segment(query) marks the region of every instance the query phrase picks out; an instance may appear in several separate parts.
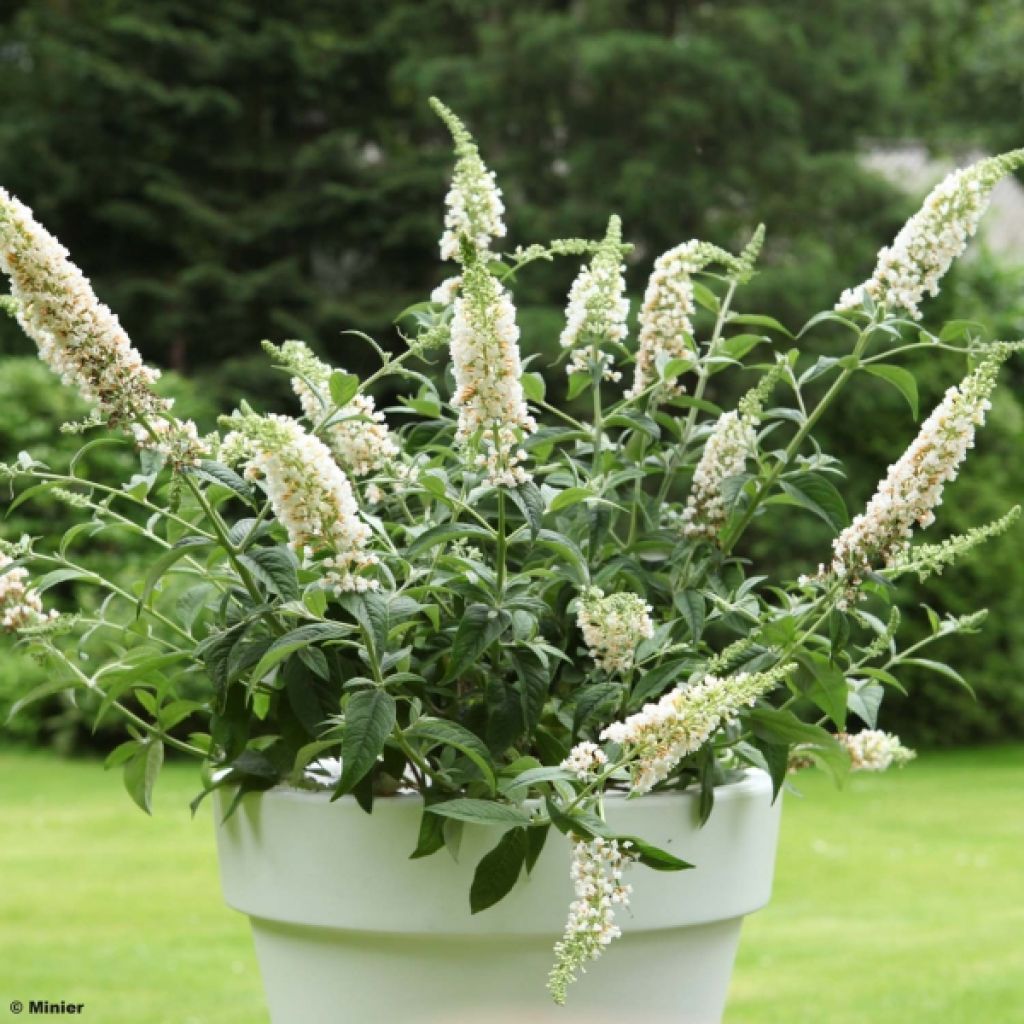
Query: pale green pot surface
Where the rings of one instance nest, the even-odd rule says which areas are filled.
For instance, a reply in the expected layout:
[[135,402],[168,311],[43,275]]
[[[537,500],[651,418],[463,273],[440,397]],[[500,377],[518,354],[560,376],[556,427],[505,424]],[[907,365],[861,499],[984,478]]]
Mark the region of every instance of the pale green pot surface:
[[[476,863],[499,839],[500,829],[467,824],[457,864],[445,851],[412,862],[422,804],[417,796],[378,799],[369,817],[348,796],[331,804],[328,794],[281,789],[246,796],[237,812],[217,829],[223,889],[228,904],[251,917],[273,1024],[400,1024],[473,1021],[600,1022],[626,1019],[653,1024],[719,1024],[743,916],[765,905],[770,895],[782,801],[771,804],[771,782],[762,772],[749,772],[743,781],[717,789],[714,813],[703,828],[696,827],[696,793],[662,794],[631,800],[611,795],[605,803],[608,820],[619,833],[639,836],[696,865],[694,870],[666,873],[634,866],[627,877],[634,890],[630,910],[618,916],[623,934],[570,992],[568,1008],[551,1007],[544,985],[554,943],[561,933],[572,894],[567,840],[553,831],[533,872],[498,906],[472,916],[467,895]],[[218,821],[227,806],[220,798]]]

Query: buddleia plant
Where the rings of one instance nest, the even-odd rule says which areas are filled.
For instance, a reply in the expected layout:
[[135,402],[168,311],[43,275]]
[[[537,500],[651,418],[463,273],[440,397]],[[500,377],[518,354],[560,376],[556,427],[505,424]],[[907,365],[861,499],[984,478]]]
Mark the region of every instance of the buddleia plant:
[[[294,414],[267,413],[241,402],[208,437],[177,417],[115,315],[27,206],[0,190],[0,264],[12,287],[4,302],[57,376],[93,404],[82,442],[134,449],[139,469],[120,489],[89,479],[79,458],[58,467],[12,451],[0,471],[23,503],[54,493],[82,516],[57,544],[12,537],[0,544],[0,623],[48,665],[47,682],[21,698],[20,708],[58,692],[93,694],[100,717],[120,716],[126,739],[108,758],[146,811],[167,747],[202,762],[200,795],[229,786],[234,798],[279,784],[351,795],[367,813],[394,793],[420,793],[424,809],[412,856],[438,855],[470,823],[500,824],[503,839],[477,866],[468,909],[481,912],[510,893],[554,830],[567,836],[575,898],[554,954],[550,993],[562,1002],[574,977],[619,934],[632,869],[682,870],[684,861],[637,838],[617,835],[602,813],[604,793],[648,798],[693,787],[706,820],[718,787],[754,767],[770,773],[776,796],[791,772],[815,765],[836,777],[905,763],[913,754],[881,726],[881,700],[909,663],[956,671],[920,654],[935,639],[980,628],[983,612],[953,619],[926,608],[930,635],[902,649],[894,580],[946,571],[992,536],[1015,527],[1019,509],[957,537],[921,542],[983,423],[1002,366],[1021,343],[922,332],[917,317],[978,224],[995,183],[1024,163],[1019,150],[951,174],[883,252],[871,277],[796,331],[743,305],[766,238],[760,225],[728,247],[686,239],[645,266],[629,244],[629,226],[612,214],[601,237],[508,243],[503,193],[466,125],[441,103],[432,102],[456,150],[439,245],[446,276],[425,300],[397,314],[396,338],[278,339],[265,343],[269,358],[293,381]],[[840,490],[841,459],[815,443],[814,427],[850,385],[869,376],[897,388],[918,412],[909,353],[952,350],[965,366],[863,508],[851,518]],[[835,538],[796,580],[783,580],[737,554],[768,516],[816,516]],[[558,260],[576,270],[551,364],[522,343],[515,298],[518,285]],[[92,555],[127,535],[151,548],[148,573],[131,588],[103,576]],[[97,594],[75,614],[55,614],[50,593],[70,581]],[[363,381],[347,371],[355,345],[373,347],[381,366]],[[735,410],[717,406],[719,374],[741,398]],[[829,356],[813,358],[801,348],[828,331]],[[83,657],[98,636],[114,654],[100,661]]]

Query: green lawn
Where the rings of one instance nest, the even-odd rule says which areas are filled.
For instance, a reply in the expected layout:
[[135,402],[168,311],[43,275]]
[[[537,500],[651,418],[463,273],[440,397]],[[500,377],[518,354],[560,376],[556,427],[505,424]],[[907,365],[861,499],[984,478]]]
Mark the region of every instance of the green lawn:
[[[799,779],[804,798],[788,795],[773,905],[748,922],[733,988],[727,1024],[1011,1024],[1024,1018],[1024,746],[926,756],[902,772],[882,777],[856,776],[840,794],[815,775]],[[0,1020],[12,998],[85,1001],[88,1019],[108,1024],[257,1024],[266,1020],[246,923],[220,902],[210,824],[205,815],[191,823],[186,806],[196,784],[193,768],[171,765],[160,780],[155,818],[148,819],[130,805],[116,778],[88,762],[59,762],[41,755],[0,754]]]

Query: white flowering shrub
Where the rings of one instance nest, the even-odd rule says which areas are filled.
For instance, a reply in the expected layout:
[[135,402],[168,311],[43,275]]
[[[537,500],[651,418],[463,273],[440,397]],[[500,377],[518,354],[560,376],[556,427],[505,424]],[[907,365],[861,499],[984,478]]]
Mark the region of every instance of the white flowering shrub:
[[[94,404],[94,416],[70,429],[102,432],[87,443],[137,447],[140,470],[119,489],[17,452],[0,472],[23,502],[57,491],[83,515],[53,551],[9,539],[0,551],[0,621],[48,665],[47,681],[21,698],[21,707],[59,691],[94,694],[102,715],[121,715],[132,737],[112,753],[133,798],[146,810],[167,746],[204,762],[203,793],[230,786],[240,795],[284,783],[352,795],[365,810],[398,791],[423,794],[422,825],[409,850],[417,858],[454,846],[465,823],[501,825],[504,837],[478,867],[469,900],[475,913],[505,897],[534,863],[552,827],[570,836],[576,895],[549,984],[555,999],[620,930],[614,915],[630,898],[624,874],[634,863],[674,871],[689,865],[635,837],[618,836],[603,818],[604,794],[656,795],[694,786],[706,819],[718,787],[753,767],[770,773],[777,794],[789,772],[813,763],[840,777],[850,769],[879,771],[912,755],[878,724],[880,702],[906,664],[953,671],[921,654],[930,639],[976,629],[983,614],[943,619],[929,609],[932,637],[900,650],[893,581],[903,573],[939,573],[974,546],[1011,526],[1020,511],[939,544],[918,543],[984,420],[1000,366],[1018,344],[984,344],[963,330],[935,336],[918,329],[918,308],[974,230],[996,180],[1024,163],[1021,151],[963,170],[941,184],[882,257],[872,278],[794,334],[772,318],[741,311],[742,288],[756,272],[763,229],[737,254],[691,240],[655,259],[631,340],[628,279],[640,274],[615,216],[600,240],[569,239],[505,250],[502,194],[464,125],[436,103],[454,139],[457,160],[441,240],[441,257],[457,265],[431,298],[398,316],[405,350],[393,355],[371,340],[382,366],[365,381],[326,363],[301,341],[265,345],[269,356],[293,380],[296,416],[265,415],[243,403],[207,438],[176,417],[115,317],[27,207],[0,190],[0,266],[12,282],[6,304],[57,374]],[[896,386],[917,410],[917,387],[900,356],[928,347],[959,351],[967,366],[859,515],[847,514],[840,461],[814,443],[814,425],[850,384],[868,374]],[[562,257],[577,261],[555,373],[543,377],[521,345],[513,290],[519,279]],[[776,580],[736,555],[743,535],[771,515],[817,515],[835,531],[833,546],[797,580]],[[90,566],[90,545],[122,534],[151,546],[150,571],[131,588]],[[70,580],[97,588],[103,602],[77,617],[47,611],[46,590]],[[736,374],[748,390],[735,411],[709,402],[708,382],[719,373]],[[849,342],[829,357],[806,357],[795,344],[824,324]],[[107,635],[115,655],[100,664],[79,655],[93,636]],[[401,396],[392,408],[378,408],[372,389],[385,378]]]

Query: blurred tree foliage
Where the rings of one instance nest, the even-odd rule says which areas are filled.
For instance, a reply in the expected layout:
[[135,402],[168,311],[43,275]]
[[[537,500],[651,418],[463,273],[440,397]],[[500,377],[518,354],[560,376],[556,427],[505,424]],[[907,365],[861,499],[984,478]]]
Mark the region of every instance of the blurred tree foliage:
[[[392,316],[438,280],[436,240],[450,159],[448,138],[425,106],[435,92],[466,117],[507,192],[513,242],[601,232],[609,210],[618,210],[645,266],[661,250],[694,235],[733,245],[763,219],[772,228],[765,291],[780,314],[819,306],[872,255],[874,237],[895,217],[887,189],[847,157],[856,139],[886,126],[905,86],[899,54],[902,15],[882,0],[835,0],[796,8],[779,0],[728,3],[419,0],[382,5],[372,0],[308,0],[284,6],[247,0],[201,4],[178,0],[51,0],[9,6],[0,58],[0,179],[60,234],[149,359],[183,370],[250,355],[263,335],[304,337],[346,361],[338,331],[349,326],[387,336]],[[530,297],[542,305],[560,299],[550,292]],[[8,328],[1,344],[18,345]]]
[[[340,332],[355,327],[393,343],[392,317],[443,277],[436,248],[450,159],[449,140],[425,105],[437,93],[468,121],[507,195],[511,244],[600,232],[610,211],[621,213],[630,242],[634,307],[653,257],[694,235],[735,248],[762,219],[770,229],[761,272],[744,301],[794,324],[866,273],[880,244],[889,240],[913,205],[853,158],[870,141],[915,136],[944,147],[1020,145],[1024,16],[1017,0],[827,0],[799,5],[778,0],[407,0],[298,0],[285,6],[264,0],[6,0],[0,15],[0,182],[24,199],[66,244],[149,360],[202,377],[203,399],[227,408],[245,393],[272,407],[292,408],[282,378],[271,375],[256,344],[261,337],[303,337],[338,364],[361,370],[368,350]],[[958,741],[1023,731],[1024,628],[1014,614],[1015,597],[1024,587],[1024,531],[1016,531],[969,566],[927,585],[926,599],[957,611],[964,591],[994,607],[988,631],[957,658],[984,697],[976,707],[942,681],[924,681],[896,716],[911,740]],[[850,461],[854,510],[915,431],[905,408],[881,387],[857,390],[824,444]],[[950,493],[942,528],[964,529],[1024,494],[1024,474],[1011,454],[1024,434],[1024,415],[1012,393],[1002,399],[974,466]],[[940,309],[992,321],[993,310],[1007,310],[1001,328],[1021,334],[1020,282],[977,262],[956,273]],[[526,351],[556,344],[566,289],[576,268],[567,262],[541,284],[524,272],[520,314]],[[47,441],[65,410],[36,410],[34,390],[0,365],[24,424],[17,438],[0,422],[1,455]],[[802,520],[750,550],[782,564],[822,558],[829,538]],[[962,370],[939,360],[923,364],[922,397],[935,398]],[[13,324],[0,323],[0,353],[30,351]]]

